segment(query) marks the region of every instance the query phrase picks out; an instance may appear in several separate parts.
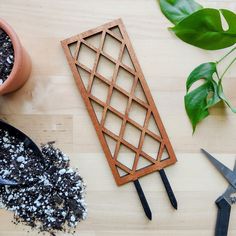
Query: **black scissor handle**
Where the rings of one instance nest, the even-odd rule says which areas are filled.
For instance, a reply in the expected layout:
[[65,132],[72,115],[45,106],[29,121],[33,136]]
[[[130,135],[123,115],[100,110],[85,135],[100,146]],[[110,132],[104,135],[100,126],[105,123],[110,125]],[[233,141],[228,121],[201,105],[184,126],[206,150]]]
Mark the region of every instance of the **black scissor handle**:
[[231,206],[226,200],[223,196],[220,196],[215,202],[218,208],[217,220],[216,225],[215,232],[215,236],[227,236],[228,229],[230,216],[231,208]]

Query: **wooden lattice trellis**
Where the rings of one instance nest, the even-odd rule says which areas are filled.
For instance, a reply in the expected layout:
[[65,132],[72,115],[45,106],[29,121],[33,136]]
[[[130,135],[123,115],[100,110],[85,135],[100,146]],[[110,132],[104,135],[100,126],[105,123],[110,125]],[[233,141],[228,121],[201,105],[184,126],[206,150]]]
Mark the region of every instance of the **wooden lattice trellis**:
[[[162,123],[149,89],[124,26],[122,21],[119,19],[62,41],[62,45],[76,82],[83,98],[93,123],[105,154],[117,184],[121,185],[153,172],[159,170],[176,162],[176,158],[166,132]],[[111,104],[113,93],[118,93],[127,99],[127,104],[126,108],[123,112]],[[144,148],[146,137],[150,138],[156,142],[158,149],[154,156],[149,154]],[[125,88],[120,85],[119,81],[123,79],[119,74],[122,69],[133,78],[129,89]],[[106,42],[108,37],[119,45],[119,50],[116,56],[110,54],[106,46]],[[126,138],[125,133],[132,132],[133,127],[139,133],[138,142],[136,146]],[[85,55],[83,55],[82,48],[84,48],[90,53],[94,53],[94,61],[90,62],[90,67],[83,63]],[[134,106],[138,106],[143,112],[143,122],[137,121],[135,115],[130,115]],[[107,87],[107,96],[104,94],[94,94],[93,89],[101,84]],[[99,69],[105,63],[110,63],[113,70],[106,74],[100,73]],[[99,43],[93,43],[91,39],[94,35],[100,37]],[[157,131],[149,129],[149,122],[155,123]],[[99,106],[101,110],[101,117],[99,117],[95,108],[95,104]],[[133,160],[129,166],[125,163],[124,158],[128,158]],[[113,130],[114,125],[120,125],[119,133]],[[115,145],[113,151],[108,143],[112,140]],[[127,149],[127,155],[121,155],[121,149]],[[140,166],[141,159],[146,161],[145,165]],[[113,117],[113,121],[109,120]],[[128,130],[128,126],[132,128]]]

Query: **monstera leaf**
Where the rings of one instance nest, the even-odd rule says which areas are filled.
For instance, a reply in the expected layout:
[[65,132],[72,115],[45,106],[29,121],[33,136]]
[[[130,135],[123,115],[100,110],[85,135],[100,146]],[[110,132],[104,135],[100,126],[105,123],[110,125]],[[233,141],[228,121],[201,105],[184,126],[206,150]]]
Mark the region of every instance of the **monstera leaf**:
[[203,8],[201,5],[192,0],[159,0],[160,6],[162,12],[173,24],[177,24],[178,23],[188,16],[192,14],[194,12],[199,10]]
[[[193,70],[189,76],[187,80],[186,87],[187,93],[185,96],[185,108],[189,118],[192,124],[193,130],[195,132],[196,125],[203,119],[209,115],[209,108],[214,105],[218,103],[221,99],[218,94],[218,84],[213,78],[213,74],[217,72],[216,63],[212,62],[202,64]],[[191,91],[189,91],[193,84],[201,79],[204,83]]]

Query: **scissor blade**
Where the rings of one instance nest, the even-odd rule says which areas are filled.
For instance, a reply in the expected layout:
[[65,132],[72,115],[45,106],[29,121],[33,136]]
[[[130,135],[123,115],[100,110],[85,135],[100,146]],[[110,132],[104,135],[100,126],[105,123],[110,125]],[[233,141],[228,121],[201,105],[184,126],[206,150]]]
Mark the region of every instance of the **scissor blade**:
[[215,167],[224,177],[236,190],[236,174],[231,170],[223,164],[213,157],[213,156],[203,149],[200,150],[205,154],[208,159]]

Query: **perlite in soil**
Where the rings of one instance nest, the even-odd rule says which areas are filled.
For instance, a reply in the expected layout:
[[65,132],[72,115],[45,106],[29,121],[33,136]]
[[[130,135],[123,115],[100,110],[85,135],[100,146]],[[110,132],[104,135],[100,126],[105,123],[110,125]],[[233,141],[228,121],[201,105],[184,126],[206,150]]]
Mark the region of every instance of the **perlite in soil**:
[[12,70],[14,62],[14,52],[13,45],[10,38],[4,31],[0,29],[0,85],[4,83],[6,81]]
[[25,144],[14,137],[10,136],[7,132],[0,129],[0,176],[4,178],[14,180],[22,184],[18,187],[6,186],[0,188],[0,197],[5,208],[14,212],[15,223],[23,223],[41,231],[46,231],[54,235],[57,230],[62,231],[67,231],[75,228],[78,222],[85,219],[87,215],[87,209],[84,196],[85,194],[85,185],[80,175],[70,167],[70,162],[68,157],[58,149],[55,148],[52,143],[46,144],[41,147],[44,159],[34,155],[33,151],[25,146]]

